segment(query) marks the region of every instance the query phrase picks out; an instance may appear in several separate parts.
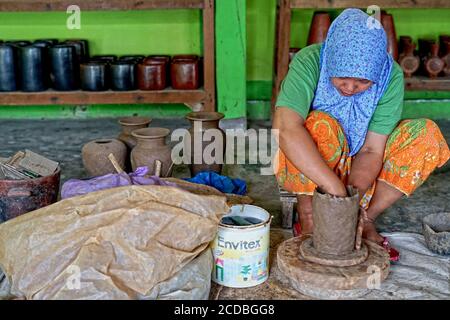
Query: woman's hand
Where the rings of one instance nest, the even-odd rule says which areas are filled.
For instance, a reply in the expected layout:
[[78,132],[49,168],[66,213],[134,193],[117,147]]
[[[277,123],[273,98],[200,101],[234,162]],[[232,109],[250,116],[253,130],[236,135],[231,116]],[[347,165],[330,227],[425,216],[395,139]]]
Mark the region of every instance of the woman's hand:
[[317,185],[326,192],[338,196],[346,196],[347,194],[345,187],[338,177],[326,163],[318,151],[316,144],[307,130],[304,126],[304,119],[296,112],[286,107],[278,107],[275,112],[273,122],[273,129],[279,130],[279,146],[292,164]]

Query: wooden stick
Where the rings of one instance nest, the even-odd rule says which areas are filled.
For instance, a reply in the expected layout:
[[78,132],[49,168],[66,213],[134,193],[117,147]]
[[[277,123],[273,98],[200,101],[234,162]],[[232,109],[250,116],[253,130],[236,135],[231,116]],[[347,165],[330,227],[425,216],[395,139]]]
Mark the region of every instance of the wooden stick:
[[162,165],[162,162],[159,160],[155,160],[155,176],[160,177]]
[[126,172],[120,167],[120,166],[117,161],[117,160],[113,154],[111,152],[108,156],[108,158],[111,162],[117,172],[117,173],[121,174]]

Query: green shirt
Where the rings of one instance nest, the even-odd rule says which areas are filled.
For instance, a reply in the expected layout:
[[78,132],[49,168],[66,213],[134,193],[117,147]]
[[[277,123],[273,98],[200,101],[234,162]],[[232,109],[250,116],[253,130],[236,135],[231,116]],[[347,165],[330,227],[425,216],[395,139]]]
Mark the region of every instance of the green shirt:
[[[276,107],[287,107],[292,109],[298,113],[305,119],[309,113],[319,78],[320,72],[320,52],[322,44],[313,44],[303,49],[296,54],[289,67],[289,71],[286,77],[281,84],[281,89],[276,102]],[[375,110],[369,125],[368,130],[379,134],[388,135],[392,132],[401,118],[403,103],[404,90],[403,73],[401,67],[396,63],[394,63],[389,82],[387,87]]]

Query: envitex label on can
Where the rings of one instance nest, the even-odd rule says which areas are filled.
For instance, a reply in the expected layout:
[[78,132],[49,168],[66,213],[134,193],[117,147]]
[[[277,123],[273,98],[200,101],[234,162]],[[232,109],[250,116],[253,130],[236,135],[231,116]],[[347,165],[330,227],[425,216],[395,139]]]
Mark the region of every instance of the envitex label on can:
[[218,234],[212,244],[214,259],[214,265],[212,278],[214,282],[228,287],[241,288],[254,286],[262,283],[267,280],[268,276],[269,250],[269,232],[270,224],[269,223],[256,227],[250,227],[241,229],[219,226]]

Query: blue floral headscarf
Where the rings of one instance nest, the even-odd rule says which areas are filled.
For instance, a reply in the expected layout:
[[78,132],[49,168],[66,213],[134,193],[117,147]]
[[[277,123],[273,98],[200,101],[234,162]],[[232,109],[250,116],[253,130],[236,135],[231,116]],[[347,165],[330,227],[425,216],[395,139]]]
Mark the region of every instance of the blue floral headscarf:
[[[336,118],[342,126],[348,142],[351,156],[357,153],[363,145],[371,118],[388,84],[393,63],[393,59],[387,51],[387,40],[385,32],[380,24],[374,23],[374,19],[359,9],[346,9],[333,21],[321,50],[320,59],[320,75],[311,109],[324,111]],[[353,77],[371,80],[374,84],[367,90],[349,97],[342,96],[331,82],[331,77]]]

